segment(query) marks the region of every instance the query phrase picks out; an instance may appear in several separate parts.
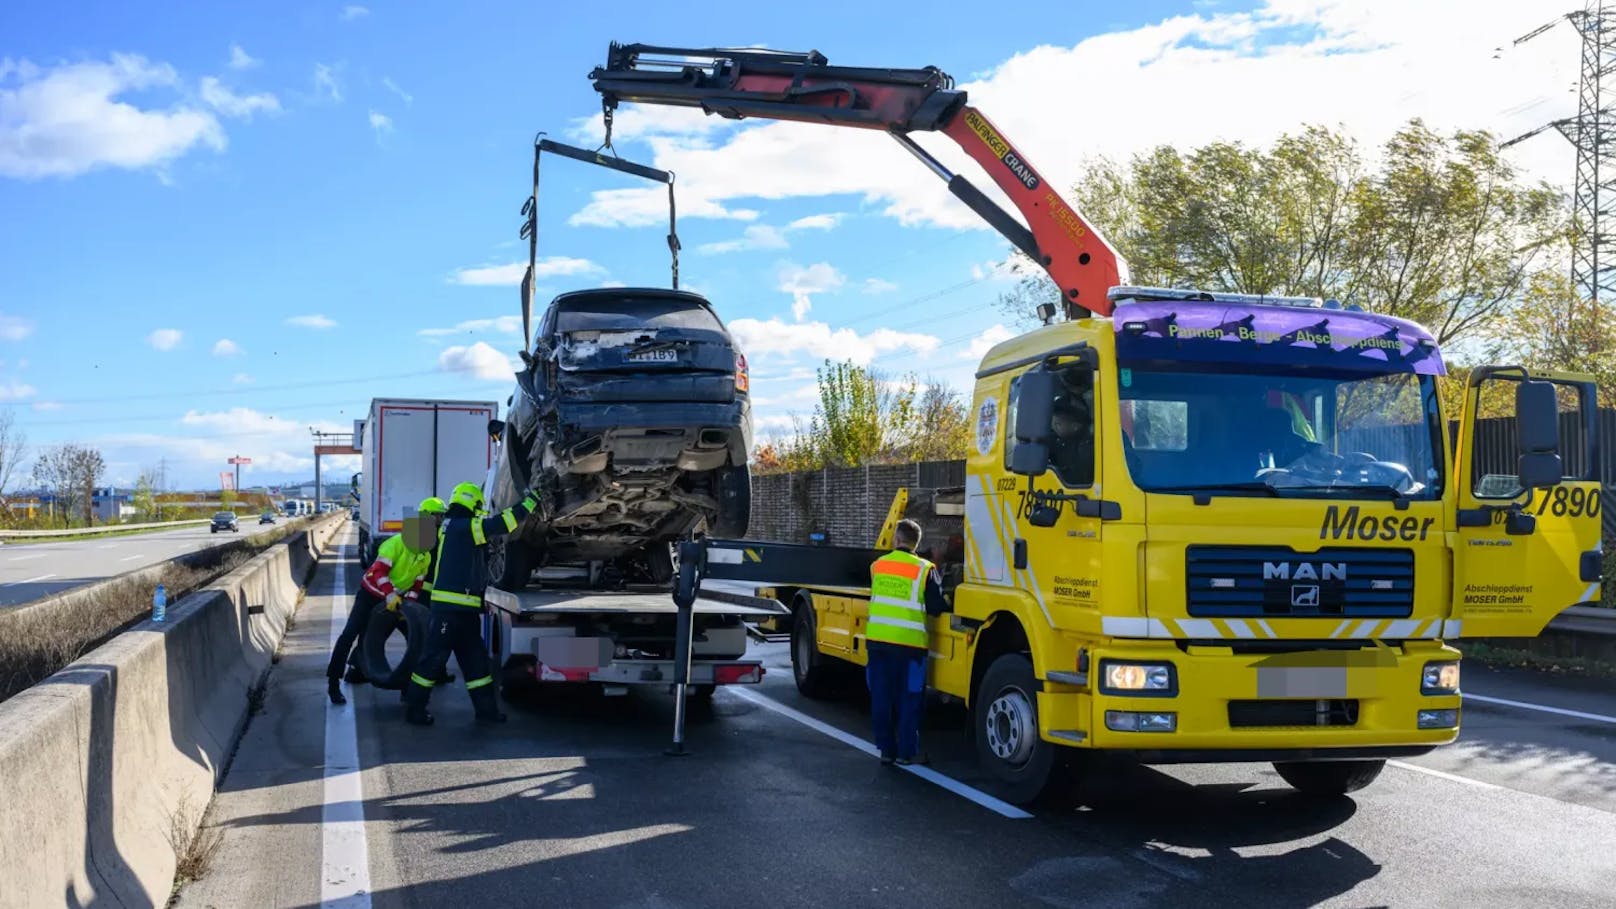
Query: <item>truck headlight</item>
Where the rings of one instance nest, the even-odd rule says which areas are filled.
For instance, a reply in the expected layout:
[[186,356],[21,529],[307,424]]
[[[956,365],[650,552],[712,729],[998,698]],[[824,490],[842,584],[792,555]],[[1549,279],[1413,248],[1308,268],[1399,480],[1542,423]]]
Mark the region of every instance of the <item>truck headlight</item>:
[[1106,660],[1101,663],[1101,692],[1113,694],[1169,696],[1177,694],[1176,676],[1173,663],[1124,662]]
[[1422,671],[1421,693],[1425,695],[1450,695],[1458,692],[1460,684],[1460,665],[1458,661],[1427,662]]

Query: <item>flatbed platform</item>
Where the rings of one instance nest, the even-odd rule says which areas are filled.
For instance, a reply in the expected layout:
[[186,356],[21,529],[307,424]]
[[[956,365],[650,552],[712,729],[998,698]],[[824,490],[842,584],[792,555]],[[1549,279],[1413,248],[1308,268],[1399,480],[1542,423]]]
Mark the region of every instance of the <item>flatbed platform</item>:
[[[518,615],[583,612],[627,614],[677,615],[677,608],[668,590],[591,591],[575,590],[530,590],[514,593],[490,587],[485,594],[485,601],[493,607]],[[755,620],[790,614],[788,610],[775,600],[726,592],[708,592],[694,601],[694,615],[730,615]]]

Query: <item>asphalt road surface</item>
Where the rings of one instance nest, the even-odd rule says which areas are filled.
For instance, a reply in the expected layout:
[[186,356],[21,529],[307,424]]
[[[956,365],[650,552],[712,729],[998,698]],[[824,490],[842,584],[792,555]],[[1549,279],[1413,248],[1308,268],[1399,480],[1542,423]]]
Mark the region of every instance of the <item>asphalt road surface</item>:
[[182,891],[178,906],[571,906],[652,908],[729,906],[1028,907],[1263,906],[1610,906],[1616,882],[1616,701],[1607,687],[1469,669],[1466,723],[1461,743],[1425,757],[1393,763],[1373,786],[1350,797],[1315,802],[1295,794],[1265,765],[1095,766],[1077,787],[1026,813],[984,797],[957,710],[930,709],[925,735],[935,773],[883,767],[856,745],[867,737],[867,714],[856,698],[816,703],[796,696],[784,645],[757,647],[770,669],[763,685],[720,690],[710,706],[693,705],[687,757],[666,757],[672,700],[660,691],[566,705],[509,706],[506,727],[475,728],[461,681],[434,693],[435,727],[405,727],[397,694],[357,686],[345,708],[327,707],[322,693],[325,654],[358,575],[350,529],[344,561],[322,566],[274,673],[265,711],[253,721],[208,819],[226,833],[214,870]]
[[259,529],[257,515],[243,515],[240,519],[240,534],[210,533],[207,523],[154,532],[57,542],[14,542],[0,545],[0,608],[17,605],[137,569],[228,541],[238,536],[247,536]]

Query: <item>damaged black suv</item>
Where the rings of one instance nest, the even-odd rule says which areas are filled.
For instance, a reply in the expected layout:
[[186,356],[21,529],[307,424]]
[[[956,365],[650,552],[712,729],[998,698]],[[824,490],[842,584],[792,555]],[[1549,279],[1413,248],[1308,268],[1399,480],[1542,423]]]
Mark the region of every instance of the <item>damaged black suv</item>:
[[512,505],[531,484],[546,492],[547,507],[527,519],[514,534],[489,545],[490,581],[508,591],[526,587],[536,569],[551,567],[587,571],[590,583],[667,582],[673,570],[669,544],[698,530],[720,537],[743,537],[749,520],[750,484],[747,464],[752,434],[746,362],[708,301],[696,293],[665,289],[611,288],[566,293],[555,298],[544,313],[508,406],[507,422],[490,427],[501,443],[484,490],[491,512]]

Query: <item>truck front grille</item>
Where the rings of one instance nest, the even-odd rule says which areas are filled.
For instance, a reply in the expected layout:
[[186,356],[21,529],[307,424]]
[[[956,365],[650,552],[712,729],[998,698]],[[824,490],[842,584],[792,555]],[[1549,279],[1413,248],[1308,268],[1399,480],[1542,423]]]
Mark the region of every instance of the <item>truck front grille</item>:
[[1228,721],[1231,728],[1355,726],[1358,718],[1359,702],[1355,699],[1322,699],[1310,700],[1266,699],[1262,700],[1235,700],[1228,703]]
[[1214,546],[1189,546],[1186,551],[1186,601],[1188,616],[1210,618],[1318,617],[1323,618],[1404,618],[1412,614],[1414,593],[1414,559],[1412,551],[1397,549],[1333,548],[1303,554],[1286,547]]

